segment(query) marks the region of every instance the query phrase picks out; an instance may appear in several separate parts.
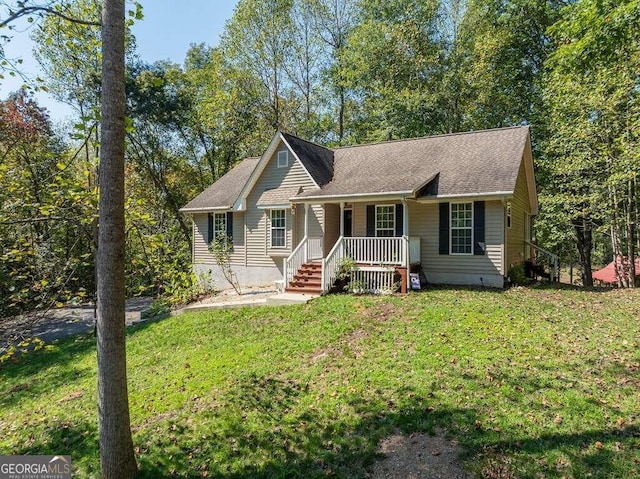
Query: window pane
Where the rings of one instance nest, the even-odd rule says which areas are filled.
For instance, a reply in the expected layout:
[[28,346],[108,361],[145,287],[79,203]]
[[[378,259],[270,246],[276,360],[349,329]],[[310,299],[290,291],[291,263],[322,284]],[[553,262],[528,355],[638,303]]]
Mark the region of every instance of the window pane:
[[381,205],[376,207],[376,237],[393,237],[395,234],[395,205]]
[[284,228],[285,226],[285,211],[283,210],[272,210],[271,213],[271,226],[273,227]]
[[272,229],[272,246],[278,247],[282,247],[285,246],[285,230],[283,229]]
[[271,232],[271,247],[286,247],[286,210],[270,210]]
[[455,203],[451,205],[451,253],[456,254],[472,254],[472,249],[473,203]]
[[214,238],[217,239],[222,236],[226,236],[226,213],[214,213]]

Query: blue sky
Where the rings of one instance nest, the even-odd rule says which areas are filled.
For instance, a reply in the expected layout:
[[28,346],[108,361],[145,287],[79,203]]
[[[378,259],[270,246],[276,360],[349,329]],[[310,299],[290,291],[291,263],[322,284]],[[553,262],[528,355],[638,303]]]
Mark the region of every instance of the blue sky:
[[[210,45],[216,45],[226,22],[232,16],[237,0],[145,0],[137,0],[142,4],[145,18],[134,25],[133,32],[136,38],[138,53],[143,60],[149,62],[167,59],[181,64],[191,43],[206,43]],[[23,63],[20,69],[33,79],[39,72],[38,65],[32,57],[33,44],[30,40],[28,31],[21,27],[12,34],[13,38],[5,49],[7,58],[22,58]],[[39,93],[37,98],[41,106],[48,108],[54,121],[64,119],[70,112],[69,108],[56,102],[43,93]],[[0,81],[0,99],[5,99],[11,91],[18,89],[23,83],[22,79],[5,75],[5,79]]]

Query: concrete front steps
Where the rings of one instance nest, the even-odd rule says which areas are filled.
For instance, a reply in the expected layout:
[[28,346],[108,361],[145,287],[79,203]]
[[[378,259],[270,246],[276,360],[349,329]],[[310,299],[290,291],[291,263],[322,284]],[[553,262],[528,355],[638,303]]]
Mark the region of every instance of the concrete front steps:
[[286,293],[303,293],[315,295],[320,295],[322,292],[322,263],[309,262],[304,264],[303,264],[294,277],[293,281],[286,285],[285,290]]

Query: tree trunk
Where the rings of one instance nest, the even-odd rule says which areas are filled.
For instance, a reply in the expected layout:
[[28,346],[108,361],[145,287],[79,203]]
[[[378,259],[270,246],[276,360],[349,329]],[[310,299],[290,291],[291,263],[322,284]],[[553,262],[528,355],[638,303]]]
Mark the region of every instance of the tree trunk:
[[124,33],[125,7],[124,0],[104,0],[102,24],[102,112],[100,164],[99,246],[97,254],[98,302],[97,335],[98,382],[98,420],[100,459],[103,479],[132,479],[137,472],[130,427],[126,366],[124,253],[125,249],[124,199],[125,100],[124,49]]
[[629,261],[629,281],[628,287],[635,288],[635,279],[636,275],[635,266],[635,253],[634,249],[635,245],[634,216],[634,199],[635,193],[633,180],[629,180],[628,189],[628,193],[627,216],[626,221],[627,225],[627,250]]
[[593,246],[592,239],[592,227],[590,219],[586,218],[581,221],[582,222],[575,225],[577,240],[577,247],[581,262],[582,278],[584,287],[593,287],[593,284],[591,258],[591,251]]

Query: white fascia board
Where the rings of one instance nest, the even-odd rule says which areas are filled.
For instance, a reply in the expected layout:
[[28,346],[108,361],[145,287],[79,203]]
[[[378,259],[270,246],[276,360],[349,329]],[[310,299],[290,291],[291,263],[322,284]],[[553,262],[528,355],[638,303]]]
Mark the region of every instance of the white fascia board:
[[184,213],[196,213],[213,212],[228,211],[232,210],[232,205],[227,205],[229,206],[211,207],[189,208],[183,208],[179,209],[179,212]]
[[321,203],[350,202],[366,202],[384,199],[385,200],[401,200],[413,195],[413,191],[402,191],[400,192],[389,192],[374,194],[369,193],[346,195],[325,195],[319,196],[297,197],[291,199],[292,202],[301,203]]
[[471,200],[475,199],[482,200],[498,200],[507,199],[513,196],[513,191],[498,191],[500,192],[477,193],[472,193],[452,195],[440,195],[416,198],[417,203],[436,203],[445,200]]
[[298,161],[301,166],[315,186],[319,188],[321,188],[320,187],[307,169],[304,164],[297,155],[286,140],[283,135],[280,134],[281,139],[284,144],[288,149],[291,154],[292,154],[296,161]]
[[257,209],[265,210],[270,209],[291,209],[291,204],[289,203],[285,203],[287,204],[278,204],[264,205],[256,206]]
[[537,190],[535,178],[534,166],[530,136],[530,134],[528,134],[522,158],[524,163],[527,186],[531,210],[531,214],[535,216],[539,214],[539,207],[537,195]]

